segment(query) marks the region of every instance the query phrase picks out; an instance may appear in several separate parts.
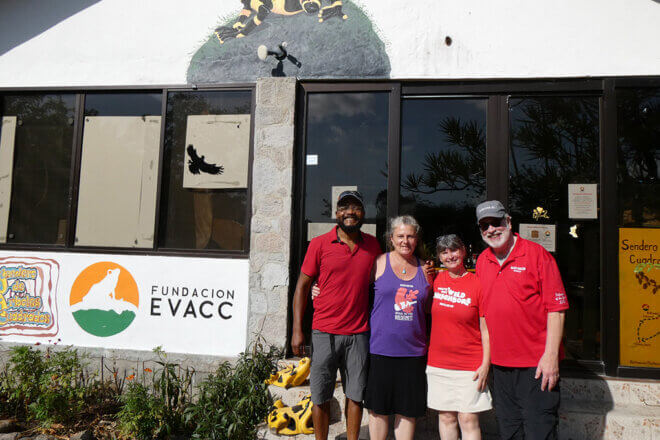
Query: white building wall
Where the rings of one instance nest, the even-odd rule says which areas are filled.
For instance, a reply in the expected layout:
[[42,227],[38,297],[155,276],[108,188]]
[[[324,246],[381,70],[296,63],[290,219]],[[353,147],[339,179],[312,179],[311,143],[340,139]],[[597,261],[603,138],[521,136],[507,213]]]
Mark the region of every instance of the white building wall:
[[[391,66],[389,77],[398,79],[501,78],[660,75],[660,3],[656,0],[559,0],[552,2],[513,0],[465,0],[458,2],[430,0],[354,0],[371,21],[385,47]],[[236,16],[242,7],[239,0],[201,0],[186,2],[175,0],[59,0],[5,0],[0,5],[0,41],[7,42],[0,47],[0,87],[187,84],[186,73],[192,57],[209,38],[217,26]],[[69,15],[49,23],[47,17],[54,16],[64,3],[79,5]],[[453,39],[450,47],[445,44],[446,35]],[[219,76],[217,83],[229,82]],[[256,58],[256,52],[244,56]]]

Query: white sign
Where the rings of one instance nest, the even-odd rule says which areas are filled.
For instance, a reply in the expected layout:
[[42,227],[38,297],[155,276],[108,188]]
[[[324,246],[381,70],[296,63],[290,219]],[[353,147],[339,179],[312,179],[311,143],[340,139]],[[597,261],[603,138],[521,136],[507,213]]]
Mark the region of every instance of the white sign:
[[250,114],[236,114],[234,115],[191,115],[187,116],[186,137],[184,148],[184,163],[183,188],[217,189],[236,188],[247,188],[249,154]]
[[521,237],[537,243],[543,246],[548,252],[555,252],[556,248],[556,225],[538,224],[521,224],[519,226],[519,233]]
[[314,154],[310,154],[306,155],[306,165],[318,165],[318,155]]
[[236,356],[246,348],[248,303],[248,259],[191,258],[129,255],[17,252],[0,252],[0,288],[7,286],[0,296],[0,337],[3,341],[46,344],[58,341],[59,344],[112,349],[150,350],[159,345],[167,352],[225,356]]
[[597,208],[598,184],[568,184],[569,218],[576,219],[598,219]]

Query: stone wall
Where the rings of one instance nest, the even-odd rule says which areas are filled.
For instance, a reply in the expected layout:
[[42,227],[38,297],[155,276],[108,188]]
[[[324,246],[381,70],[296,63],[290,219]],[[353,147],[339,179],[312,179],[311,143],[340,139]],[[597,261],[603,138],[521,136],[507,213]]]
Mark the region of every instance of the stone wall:
[[263,336],[268,344],[284,346],[286,341],[290,254],[293,172],[294,120],[296,85],[296,78],[265,78],[257,80],[256,95],[254,139],[254,155],[252,175],[252,214],[251,225],[248,334],[248,343],[254,342],[258,335]]

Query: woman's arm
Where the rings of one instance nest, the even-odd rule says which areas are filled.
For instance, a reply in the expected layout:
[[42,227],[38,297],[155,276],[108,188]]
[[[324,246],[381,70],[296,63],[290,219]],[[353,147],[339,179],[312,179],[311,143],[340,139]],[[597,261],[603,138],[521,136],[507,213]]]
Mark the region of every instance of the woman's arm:
[[480,391],[485,391],[487,384],[487,379],[490,366],[490,351],[489,334],[485,318],[480,316],[480,328],[483,353],[482,362],[474,374],[473,379],[477,381],[477,386]]

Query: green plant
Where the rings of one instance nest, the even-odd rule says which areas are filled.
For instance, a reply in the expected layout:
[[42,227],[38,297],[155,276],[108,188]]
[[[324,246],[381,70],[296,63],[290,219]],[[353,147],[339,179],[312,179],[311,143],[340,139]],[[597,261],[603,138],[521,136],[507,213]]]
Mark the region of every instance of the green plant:
[[30,416],[47,426],[56,421],[65,422],[73,418],[85,405],[87,392],[89,388],[90,377],[85,374],[85,362],[74,348],[68,347],[61,351],[53,352],[47,351],[44,363],[44,367],[38,381],[38,396],[29,403]]
[[126,391],[121,397],[122,407],[117,416],[122,434],[140,439],[165,438],[176,432],[186,430],[184,412],[191,400],[191,384],[194,370],[190,368],[183,369],[177,364],[168,362],[166,353],[158,346],[154,351],[158,356],[156,363],[161,366],[154,371],[148,368],[144,370],[143,378],[148,384],[133,382],[135,375],[129,376],[130,382]]
[[255,344],[250,352],[242,353],[234,367],[227,361],[218,367],[215,373],[208,376],[201,384],[197,401],[186,410],[186,420],[196,425],[193,435],[194,439],[216,440],[225,439],[246,440],[255,438],[257,425],[263,420],[272,402],[272,398],[264,382],[276,368],[276,362],[282,355],[281,350],[271,346],[266,352],[261,344]]
[[30,404],[38,399],[41,377],[46,368],[45,362],[42,353],[27,346],[18,346],[12,348],[10,358],[8,364],[5,368],[6,374],[3,378],[2,389],[7,396],[9,404],[16,416],[23,416],[27,415]]
[[162,407],[162,403],[158,402],[156,397],[151,394],[145,385],[137,382],[130,382],[125,393],[121,395],[121,400],[122,406],[117,415],[120,431],[123,435],[139,439],[152,439],[157,431],[159,425],[158,414],[158,408]]

